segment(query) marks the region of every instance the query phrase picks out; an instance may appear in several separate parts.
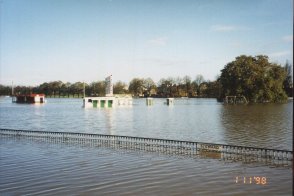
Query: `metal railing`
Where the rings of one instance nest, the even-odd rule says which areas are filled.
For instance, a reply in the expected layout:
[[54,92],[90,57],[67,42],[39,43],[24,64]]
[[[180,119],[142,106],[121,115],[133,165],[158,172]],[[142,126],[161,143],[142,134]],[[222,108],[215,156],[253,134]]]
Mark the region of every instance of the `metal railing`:
[[280,161],[283,164],[287,165],[292,164],[293,156],[293,152],[288,150],[283,150],[241,146],[233,145],[186,141],[163,139],[139,137],[125,136],[113,135],[95,134],[85,133],[63,132],[37,131],[5,129],[0,129],[0,135],[5,136],[15,137],[38,138],[59,142],[91,143],[96,146],[102,146],[114,148],[126,149],[141,150],[153,152],[159,152],[167,154],[175,154],[193,156],[198,156],[222,159],[230,160],[230,159],[247,161],[246,160],[256,161],[274,162]]

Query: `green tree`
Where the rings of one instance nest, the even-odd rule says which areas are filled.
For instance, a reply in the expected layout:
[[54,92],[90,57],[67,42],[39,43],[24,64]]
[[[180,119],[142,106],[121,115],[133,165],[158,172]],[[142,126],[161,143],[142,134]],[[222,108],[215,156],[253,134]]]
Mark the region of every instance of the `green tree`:
[[3,85],[0,84],[0,95],[11,95],[12,93],[11,87]]
[[98,81],[96,84],[96,91],[98,94],[98,96],[105,96],[106,91],[105,93],[106,84],[105,81]]
[[129,92],[133,94],[134,96],[138,96],[142,95],[144,90],[145,90],[144,84],[144,80],[139,78],[136,78],[132,79],[132,80],[129,85]]
[[215,80],[217,81],[211,81],[213,82],[208,81],[201,84],[205,84],[206,88],[202,91],[203,97],[212,98],[217,98],[219,97],[219,93],[220,87],[219,80]]
[[93,82],[89,85],[90,93],[91,96],[104,96],[105,94],[105,81],[96,81],[98,82]]
[[113,93],[116,94],[123,94],[128,93],[127,85],[124,83],[120,81],[119,81],[115,83],[113,87]]
[[54,98],[56,95],[57,94],[58,94],[60,98],[61,88],[63,84],[62,81],[54,81],[50,83],[51,89],[52,87]]
[[71,83],[70,82],[66,82],[62,87],[62,90],[65,96],[66,93],[68,98],[70,95],[70,89]]
[[283,87],[286,92],[286,93],[288,96],[289,97],[293,97],[293,86],[292,71],[292,66],[287,60],[286,63],[284,67],[285,70],[287,75],[286,76],[286,77],[283,83]]
[[285,70],[280,66],[276,64],[269,62],[267,56],[260,55],[255,57],[242,55],[238,57],[233,61],[227,64],[221,72],[220,81],[222,88],[221,95],[222,97],[229,96],[244,96],[251,102],[274,102],[283,101],[286,99],[286,95],[283,89],[283,81],[285,80],[286,74]]
[[14,87],[14,94],[18,95],[23,94],[28,94],[32,93],[32,88],[34,87],[28,86],[21,86],[17,85],[19,86]]
[[79,97],[83,94],[84,86],[83,82],[76,82],[72,84],[70,88],[74,98],[75,94],[79,95],[77,96]]
[[39,93],[43,93],[47,96],[49,96],[50,92],[49,85],[46,81],[44,84],[43,82],[40,86],[39,84]]

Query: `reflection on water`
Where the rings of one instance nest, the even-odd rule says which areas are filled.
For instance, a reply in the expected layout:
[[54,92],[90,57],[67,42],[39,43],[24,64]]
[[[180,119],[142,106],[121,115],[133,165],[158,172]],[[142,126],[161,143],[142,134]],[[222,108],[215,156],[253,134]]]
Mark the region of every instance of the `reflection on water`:
[[[0,195],[70,195],[75,194],[86,195],[227,195],[226,193],[233,195],[292,195],[292,169],[271,167],[239,161],[220,161],[219,154],[202,155],[208,157],[194,159],[183,156],[173,156],[143,152],[104,148],[103,146],[88,146],[84,144],[53,143],[48,141],[19,139],[15,140],[0,138]],[[144,99],[135,99],[132,107],[106,109],[82,108],[82,99],[47,99],[47,103],[43,105],[13,104],[9,98],[0,98],[0,127],[4,128],[32,130],[80,132],[163,138],[243,145],[258,146],[270,148],[292,149],[292,101],[286,104],[242,105],[231,106],[218,103],[213,99],[176,99],[173,108],[163,104],[166,99],[155,99],[153,106],[147,107]],[[263,186],[251,184],[235,184],[235,176],[266,176],[269,183]]]
[[292,120],[293,112],[292,113],[293,102],[292,101],[287,104],[276,104],[254,105],[225,105],[222,109],[221,121],[224,128],[224,133],[225,142],[231,144],[255,145],[258,144],[258,147],[277,148],[281,149],[285,149],[292,150],[292,127],[293,123]]
[[110,134],[171,139],[230,144],[283,149],[292,149],[292,114],[293,101],[285,104],[243,105],[224,105],[218,102],[214,99],[175,99],[175,104],[171,107],[164,104],[165,99],[154,99],[154,106],[146,106],[145,99],[134,99],[133,103],[133,107],[109,108],[87,108],[89,109],[82,108],[82,99],[47,99],[47,103],[42,105],[20,104],[13,104],[9,98],[0,98],[0,114],[1,118],[0,127],[2,128],[40,130],[49,131],[61,131],[93,133]]
[[[24,138],[12,139],[0,137],[0,177],[1,181],[0,186],[0,195],[70,195],[74,194],[83,195],[257,195],[292,195],[291,184],[292,186],[292,172],[291,168],[279,168],[264,166],[257,164],[245,164],[238,162],[226,162],[208,158],[191,158],[184,156],[174,156],[130,150],[124,150],[112,149],[82,144],[76,144],[23,139]],[[240,177],[258,176],[267,178],[267,185],[235,183],[236,176]]]

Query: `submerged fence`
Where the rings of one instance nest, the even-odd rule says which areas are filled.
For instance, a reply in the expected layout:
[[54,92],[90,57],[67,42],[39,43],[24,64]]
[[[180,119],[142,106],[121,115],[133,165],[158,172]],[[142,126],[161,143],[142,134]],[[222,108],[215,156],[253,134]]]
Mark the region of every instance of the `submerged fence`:
[[85,133],[63,132],[35,131],[6,129],[0,129],[0,135],[5,136],[35,138],[42,138],[48,140],[59,142],[67,142],[90,143],[96,146],[102,146],[114,148],[127,149],[141,150],[155,152],[159,152],[167,154],[178,154],[192,156],[198,156],[230,160],[239,160],[252,162],[259,161],[271,164],[291,165],[293,158],[293,151],[284,150],[261,148],[251,147],[232,145],[198,142],[174,140],[151,138],[124,136],[113,135],[95,134]]

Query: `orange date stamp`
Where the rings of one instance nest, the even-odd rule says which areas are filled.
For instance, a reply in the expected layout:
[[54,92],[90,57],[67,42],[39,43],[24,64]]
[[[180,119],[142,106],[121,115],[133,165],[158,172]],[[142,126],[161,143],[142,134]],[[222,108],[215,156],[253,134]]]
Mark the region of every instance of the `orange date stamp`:
[[235,179],[235,183],[238,184],[252,184],[261,185],[265,185],[269,182],[267,182],[267,178],[262,176],[236,176]]

